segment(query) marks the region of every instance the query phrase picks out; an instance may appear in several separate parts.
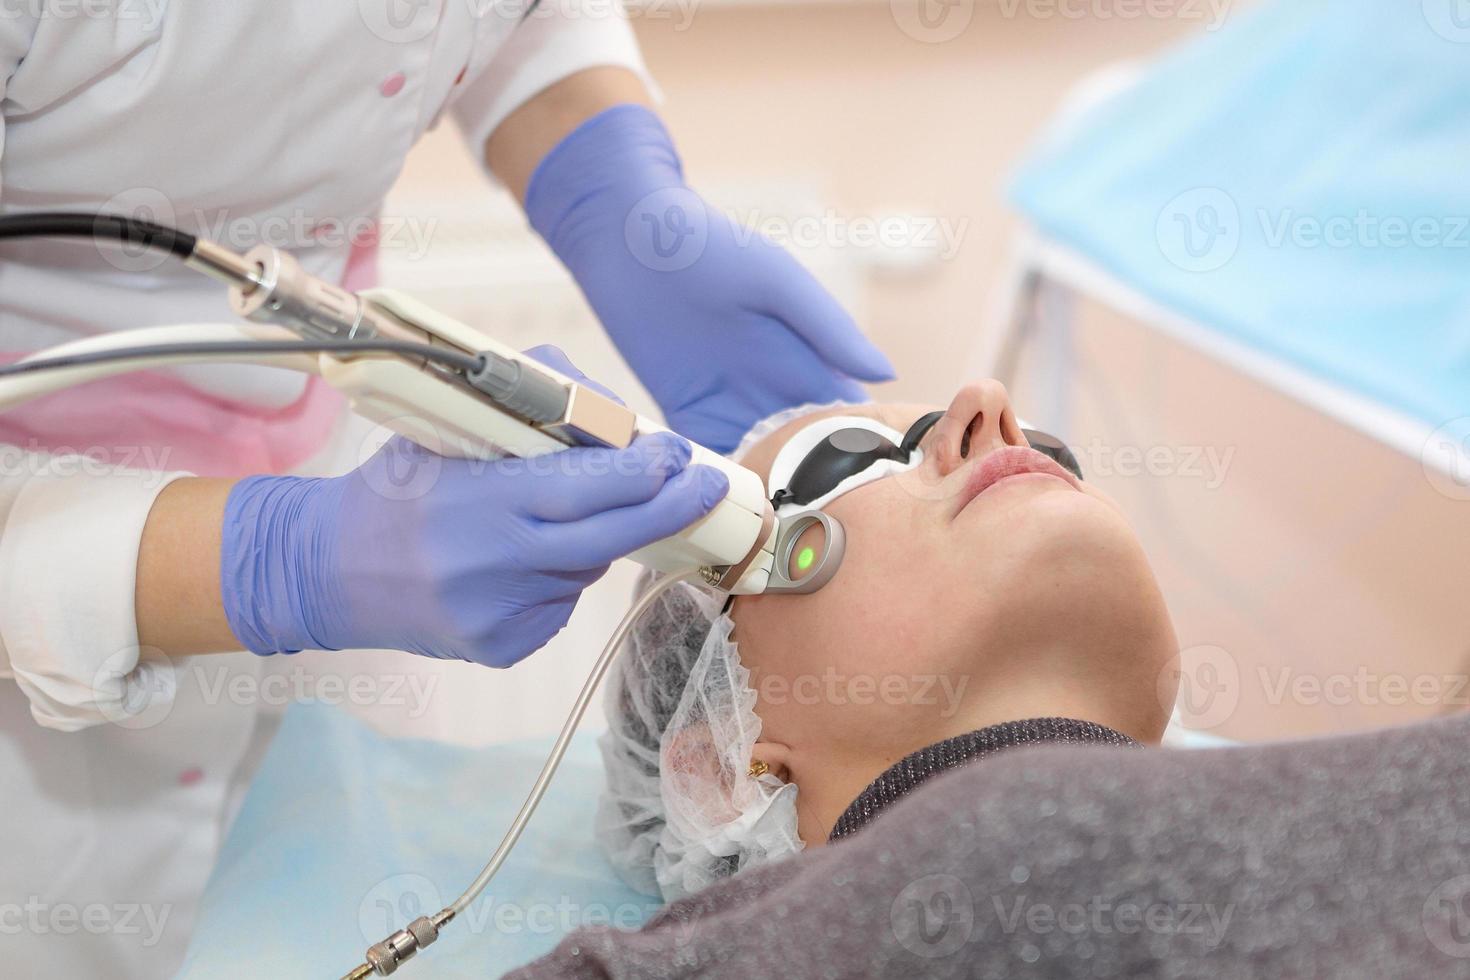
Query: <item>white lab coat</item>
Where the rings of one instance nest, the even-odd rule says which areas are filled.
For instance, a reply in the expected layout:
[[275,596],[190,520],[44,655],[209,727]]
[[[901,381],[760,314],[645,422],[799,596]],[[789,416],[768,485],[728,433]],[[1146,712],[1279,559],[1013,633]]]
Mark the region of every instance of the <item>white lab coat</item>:
[[[348,264],[349,243],[295,237],[301,227],[373,218],[415,141],[447,111],[477,147],[509,112],[561,76],[599,64],[643,69],[628,25],[601,0],[549,0],[522,22],[523,5],[474,0],[230,0],[114,0],[105,4],[15,4],[0,21],[0,77],[4,83],[0,211],[113,210],[148,213],[243,250],[266,236],[296,252],[310,272],[339,280]],[[131,473],[65,456],[49,458],[36,446],[0,446],[0,946],[6,976],[162,976],[177,967],[218,845],[272,727],[251,687],[269,662],[246,654],[138,663],[133,587],[138,543],[151,503],[175,474]],[[0,254],[0,352],[12,355],[93,333],[161,323],[229,320],[222,290],[172,262],[134,273],[137,260],[67,243],[10,243]],[[303,377],[244,366],[199,366],[175,372],[184,385],[242,413],[281,411],[303,397]],[[355,447],[323,444],[315,455],[337,468]],[[124,423],[142,403],[107,408]]]

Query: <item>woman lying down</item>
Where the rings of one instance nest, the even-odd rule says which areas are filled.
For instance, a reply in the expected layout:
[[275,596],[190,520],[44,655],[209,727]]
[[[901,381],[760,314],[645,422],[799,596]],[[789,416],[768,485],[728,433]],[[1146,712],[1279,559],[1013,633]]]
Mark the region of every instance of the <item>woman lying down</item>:
[[[834,579],[812,595],[739,597],[731,606],[691,586],[676,586],[647,614],[610,675],[604,755],[608,784],[597,821],[606,854],[630,884],[673,903],[640,933],[583,929],[515,977],[856,977],[1440,975],[1470,969],[1470,958],[1446,959],[1434,928],[1452,929],[1453,900],[1439,923],[1431,910],[1434,887],[1470,871],[1470,766],[1432,726],[1294,745],[1188,752],[1155,750],[1174,703],[1176,638],[1141,545],[1114,503],[1084,482],[1071,454],[1053,438],[1021,428],[1004,388],[993,380],[963,387],[948,407],[869,405],[794,410],[758,426],[736,457],[763,477],[782,514],[818,507],[846,528],[846,555]],[[1419,876],[1374,856],[1388,840],[1423,865]],[[1432,769],[1433,793],[1404,794],[1403,782]],[[788,573],[799,579],[811,559],[797,546]],[[832,466],[833,444],[853,458]]]
[[[846,528],[846,554],[834,579],[814,595],[741,597],[726,616],[719,597],[679,586],[647,617],[614,668],[604,749],[609,788],[599,817],[601,837],[614,864],[633,886],[675,900],[734,873],[854,834],[927,778],[1006,746],[1051,741],[1129,745],[1157,741],[1169,717],[1154,684],[1177,647],[1165,606],[1140,546],[1117,508],[1056,459],[1030,447],[1000,383],[967,385],[939,418],[917,404],[838,407],[773,419],[750,436],[736,457],[765,480],[781,511],[825,510]],[[839,446],[853,429],[856,443],[911,449],[830,484],[844,470],[802,465],[831,436]],[[799,580],[803,542],[798,542],[787,573]]]

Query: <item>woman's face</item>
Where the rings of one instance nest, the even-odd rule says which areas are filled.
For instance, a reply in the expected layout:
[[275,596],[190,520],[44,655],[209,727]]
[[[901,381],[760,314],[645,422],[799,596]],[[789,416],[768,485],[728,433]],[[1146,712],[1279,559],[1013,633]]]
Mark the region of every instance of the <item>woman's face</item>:
[[[1129,525],[1111,500],[1028,447],[1002,384],[986,381],[964,387],[920,445],[925,457],[919,467],[860,486],[823,506],[847,531],[846,557],[833,580],[814,595],[741,597],[732,609],[741,660],[750,669],[763,725],[762,739],[796,747],[826,744],[897,758],[943,736],[972,728],[967,711],[981,700],[1015,704],[1015,717],[1083,712],[1089,697],[1144,697],[1161,730],[1167,716],[1154,687],[1164,660],[1172,654],[1173,634],[1149,566]],[[829,411],[794,421],[756,445],[742,462],[765,478],[786,440],[810,423],[834,415],[871,417],[902,434],[933,406],[870,405]],[[1074,683],[1073,703],[1031,706],[1039,674],[1049,682]],[[1113,649],[1136,647],[1137,671],[1103,663]],[[1086,662],[1090,646],[1097,650],[1096,671]]]

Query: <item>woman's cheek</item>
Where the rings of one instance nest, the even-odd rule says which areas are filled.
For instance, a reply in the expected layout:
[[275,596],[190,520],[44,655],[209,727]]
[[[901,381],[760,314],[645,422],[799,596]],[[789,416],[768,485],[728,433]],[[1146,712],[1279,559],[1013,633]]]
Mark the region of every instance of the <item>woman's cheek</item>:
[[[911,525],[916,500],[888,479],[856,490],[832,502],[825,510],[843,525],[846,544],[842,563],[832,581],[815,593],[804,595],[765,595],[738,599],[735,608],[736,638],[743,664],[754,671],[795,681],[798,677],[848,669],[854,665],[872,660],[885,644],[892,643],[897,611],[904,608],[903,592],[921,586],[915,561],[921,561],[915,535],[898,530]],[[799,578],[803,547],[823,548],[819,530],[810,532],[792,553],[792,578]]]

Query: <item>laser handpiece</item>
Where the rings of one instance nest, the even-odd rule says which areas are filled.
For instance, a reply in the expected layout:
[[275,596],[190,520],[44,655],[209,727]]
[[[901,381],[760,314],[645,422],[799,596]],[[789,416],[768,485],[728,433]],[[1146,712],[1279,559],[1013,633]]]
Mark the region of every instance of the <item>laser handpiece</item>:
[[[172,252],[190,267],[229,286],[232,310],[246,320],[280,329],[267,334],[234,325],[144,329],[97,336],[41,352],[0,371],[0,407],[122,370],[210,360],[252,361],[314,372],[346,395],[354,411],[441,455],[490,459],[506,455],[532,457],[581,445],[626,448],[637,436],[663,431],[665,427],[402,293],[381,288],[354,293],[308,273],[290,253],[262,244],[241,255],[220,245],[165,226],[122,216],[40,213],[0,217],[0,239],[57,235],[126,242]],[[825,583],[841,558],[841,534],[833,534],[822,572],[793,580],[776,561],[783,542],[793,538],[794,523],[776,517],[760,476],[695,443],[691,462],[720,469],[729,478],[729,495],[711,512],[679,534],[643,548],[629,557],[663,573],[696,569],[705,585],[733,594],[813,591]],[[137,341],[145,336],[160,343],[152,350]]]
[[[507,455],[530,457],[576,445],[628,446],[637,436],[665,430],[663,426],[400,292],[378,289],[353,293],[308,274],[292,255],[269,246],[258,246],[241,257],[213,243],[200,241],[186,263],[229,285],[232,310],[245,319],[282,326],[305,338],[353,342],[391,338],[443,346],[486,358],[481,371],[460,374],[438,363],[399,358],[321,358],[320,374],[349,398],[353,410],[441,454],[483,459]],[[776,558],[783,544],[801,531],[796,522],[777,520],[759,475],[696,443],[691,462],[720,469],[730,480],[730,494],[708,515],[677,536],[654,543],[629,557],[663,573],[698,568],[704,584],[732,594],[815,591],[828,581],[841,558],[841,531],[825,536],[832,544],[820,571],[793,581]]]

